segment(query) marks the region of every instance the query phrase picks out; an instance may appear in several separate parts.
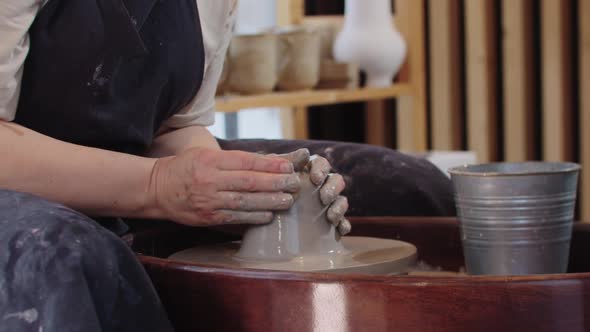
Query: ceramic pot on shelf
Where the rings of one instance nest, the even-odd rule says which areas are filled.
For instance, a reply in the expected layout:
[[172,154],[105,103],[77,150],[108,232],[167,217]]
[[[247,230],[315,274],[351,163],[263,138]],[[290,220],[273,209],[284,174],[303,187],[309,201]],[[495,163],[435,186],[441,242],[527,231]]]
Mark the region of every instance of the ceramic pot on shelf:
[[270,33],[262,32],[260,33],[242,34],[234,36],[231,41],[228,54],[229,69],[227,81],[231,93],[250,94],[270,93],[274,90],[278,81],[278,75],[277,71],[278,63],[278,40],[276,35]]
[[307,27],[297,26],[292,26],[274,30],[279,40],[278,82],[277,86],[279,90],[290,91],[312,89],[318,84],[320,76],[321,50],[321,45],[320,36],[315,29]]
[[346,0],[344,26],[337,36],[333,48],[333,54],[336,61],[341,62],[348,62],[357,64],[361,70],[367,74],[367,86],[376,87],[385,87],[391,85],[394,77],[398,72],[406,57],[407,47],[405,40],[395,27],[391,9],[391,0]]

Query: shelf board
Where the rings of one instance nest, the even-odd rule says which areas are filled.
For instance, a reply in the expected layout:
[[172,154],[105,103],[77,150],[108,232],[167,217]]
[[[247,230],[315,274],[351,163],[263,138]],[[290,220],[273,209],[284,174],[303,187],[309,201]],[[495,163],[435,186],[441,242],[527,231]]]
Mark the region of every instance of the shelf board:
[[335,104],[392,98],[411,94],[412,88],[410,84],[402,83],[383,88],[369,88],[347,89],[323,90],[309,90],[289,92],[275,92],[267,94],[255,95],[225,95],[216,97],[216,110],[220,112],[235,112],[244,109],[253,108],[276,107],[291,107]]

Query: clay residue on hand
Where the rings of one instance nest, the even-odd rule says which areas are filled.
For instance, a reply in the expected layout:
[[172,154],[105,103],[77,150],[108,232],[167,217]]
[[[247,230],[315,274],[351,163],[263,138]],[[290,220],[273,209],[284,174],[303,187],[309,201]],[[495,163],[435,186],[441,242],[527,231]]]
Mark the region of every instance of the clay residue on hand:
[[310,162],[311,166],[310,173],[311,180],[313,184],[318,185],[322,184],[326,179],[331,169],[331,165],[327,159],[319,156],[315,156]]
[[345,185],[343,177],[339,174],[331,174],[323,185],[320,190],[320,197],[323,204],[326,205],[331,204],[339,196],[343,189],[344,189]]
[[345,235],[351,232],[352,226],[348,220],[347,219],[343,219],[338,225],[338,231],[340,235]]
[[337,226],[340,221],[344,218],[344,216],[348,209],[348,202],[347,198],[343,196],[339,196],[330,207],[327,212],[327,218],[333,225]]

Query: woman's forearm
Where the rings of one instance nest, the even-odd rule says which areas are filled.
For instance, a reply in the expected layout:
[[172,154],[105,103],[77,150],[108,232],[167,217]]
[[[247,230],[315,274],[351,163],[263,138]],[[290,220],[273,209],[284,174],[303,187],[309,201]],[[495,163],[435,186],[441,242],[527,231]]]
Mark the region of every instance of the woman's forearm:
[[191,148],[198,147],[213,149],[220,149],[220,147],[216,140],[206,127],[198,126],[191,126],[179,129],[178,129],[161,134],[155,139],[148,155],[151,157],[162,157],[176,155]]
[[151,173],[156,160],[71,144],[53,139],[13,123],[0,121],[0,189],[7,189],[31,193],[59,203],[93,216],[148,217],[152,198],[149,192]]

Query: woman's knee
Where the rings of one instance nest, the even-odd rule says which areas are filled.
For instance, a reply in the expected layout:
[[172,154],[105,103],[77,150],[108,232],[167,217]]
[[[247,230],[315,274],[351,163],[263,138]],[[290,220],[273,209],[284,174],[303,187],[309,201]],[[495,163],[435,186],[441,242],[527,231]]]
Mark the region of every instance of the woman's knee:
[[0,248],[7,253],[8,264],[7,268],[28,268],[32,266],[47,272],[57,267],[66,269],[70,267],[77,268],[88,263],[109,265],[115,250],[121,251],[125,246],[124,242],[88,217],[76,211],[33,195],[18,192],[0,191]]
[[46,247],[83,247],[88,244],[92,244],[91,239],[97,239],[107,236],[106,231],[92,219],[76,211],[57,203],[52,202],[31,194],[9,191],[0,191],[0,226],[1,231],[0,238],[5,237],[1,243],[13,243],[21,248],[26,244],[30,249],[37,246]]
[[39,320],[38,324],[63,327],[82,322],[93,323],[106,329],[127,324],[123,316],[142,313],[157,317],[156,321],[167,324],[161,305],[145,272],[129,247],[118,237],[89,218],[60,204],[56,204],[28,194],[0,191],[0,259],[0,315],[3,309],[10,310],[18,308],[34,308]]

